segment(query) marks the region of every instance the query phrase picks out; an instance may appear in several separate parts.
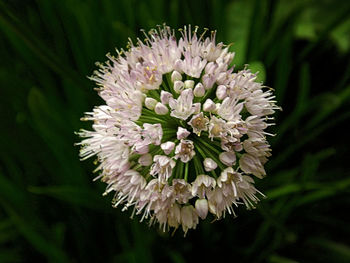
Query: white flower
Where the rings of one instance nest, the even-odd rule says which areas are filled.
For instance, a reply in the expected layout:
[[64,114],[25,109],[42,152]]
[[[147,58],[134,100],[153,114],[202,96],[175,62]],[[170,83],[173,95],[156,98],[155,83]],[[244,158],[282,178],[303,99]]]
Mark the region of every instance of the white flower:
[[188,123],[193,129],[193,132],[199,136],[201,132],[201,131],[205,131],[208,129],[208,125],[209,121],[208,118],[203,115],[203,112],[200,113],[196,115],[194,115]]
[[246,152],[254,156],[261,157],[270,157],[271,155],[271,149],[270,149],[268,144],[265,139],[261,138],[249,138],[243,142],[243,147]]
[[177,139],[182,140],[180,139],[185,139],[189,134],[190,136],[190,132],[187,130],[181,127],[178,127],[177,134],[176,132],[177,136]]
[[228,121],[233,120],[239,119],[240,117],[240,112],[242,111],[243,107],[243,103],[237,103],[238,101],[234,98],[226,97],[228,98],[225,98],[220,106],[219,108],[218,106],[217,112],[219,116]]
[[174,30],[165,25],[157,30],[153,29],[145,35],[146,41],[129,42],[127,50],[118,51],[117,57],[108,54],[109,63],[100,64],[98,69],[91,78],[97,83],[99,92],[104,103],[85,115],[82,120],[93,121],[92,131],[82,130],[77,134],[84,138],[78,145],[81,145],[80,155],[82,160],[95,156],[98,163],[96,170],[100,173],[97,178],[108,184],[104,195],[114,191],[113,206],[122,206],[123,211],[132,206],[132,215],[140,216],[141,221],[148,219],[151,224],[158,224],[164,232],[170,227],[183,229],[186,234],[189,229],[195,229],[200,218],[204,219],[208,216],[219,220],[227,213],[235,215],[234,207],[244,204],[248,209],[253,208],[259,200],[257,195],[264,195],[254,187],[253,175],[260,178],[266,175],[264,165],[272,153],[266,137],[272,135],[267,131],[274,111],[278,109],[272,90],[264,91],[262,83],[256,81],[256,75],[246,69],[235,72],[231,66],[234,55],[225,44],[215,42],[215,30],[208,38],[203,34],[197,34],[198,28],[184,27],[180,39],[176,39]]
[[280,107],[276,106],[274,103],[273,99],[275,98],[270,91],[263,92],[261,89],[258,89],[253,91],[247,99],[246,105],[247,111],[253,115],[260,116],[265,116],[270,115],[274,113],[276,109],[280,109]]
[[181,221],[181,210],[179,205],[175,203],[169,208],[168,223],[168,225],[171,227],[177,228],[180,225]]
[[198,216],[193,206],[192,205],[188,205],[181,208],[181,222],[183,230],[185,234],[187,233],[188,229],[195,229],[198,223]]
[[186,163],[190,161],[193,157],[195,154],[193,142],[191,140],[187,140],[181,139],[180,143],[176,146],[175,151],[175,158],[178,159],[180,158],[182,162]]
[[209,138],[220,137],[221,137],[225,136],[227,132],[225,126],[226,122],[224,120],[216,118],[215,116],[212,116],[209,123]]
[[208,192],[215,188],[216,184],[216,183],[215,179],[207,175],[205,175],[201,174],[203,175],[198,175],[194,182],[192,184],[192,195],[194,196],[198,196],[198,197],[203,199]]
[[168,141],[166,142],[162,144],[161,143],[161,148],[164,152],[167,155],[171,153],[175,146],[175,143],[170,141]]
[[184,53],[184,57],[185,57],[183,61],[181,61],[180,66],[183,72],[190,77],[199,78],[202,71],[207,63],[207,60],[205,59],[201,59],[199,56],[193,57],[188,53],[190,52],[186,52]]
[[181,204],[185,204],[188,203],[189,199],[193,198],[192,197],[191,192],[191,185],[187,183],[184,179],[174,179],[173,182],[173,186],[174,192],[176,197],[175,198],[176,201]]
[[203,162],[204,167],[205,171],[208,171],[206,172],[214,170],[217,168],[217,164],[213,159],[209,158],[205,158]]
[[154,124],[144,123],[143,126],[144,128],[142,132],[142,136],[143,136],[145,141],[149,144],[152,144],[159,145],[161,141],[163,133],[162,128],[160,124]]
[[175,166],[175,161],[170,158],[166,156],[159,155],[155,155],[153,159],[154,162],[150,170],[150,174],[154,176],[157,175],[160,182],[166,181],[170,178],[172,171]]
[[239,162],[240,167],[244,172],[248,174],[252,174],[259,178],[261,178],[266,175],[265,169],[264,168],[260,160],[256,157],[250,154],[243,154],[240,159]]
[[170,99],[169,104],[169,105],[172,110],[170,115],[176,118],[180,119],[185,120],[196,111],[193,105],[193,94],[192,89],[187,89],[182,91],[180,96],[176,100],[174,99]]

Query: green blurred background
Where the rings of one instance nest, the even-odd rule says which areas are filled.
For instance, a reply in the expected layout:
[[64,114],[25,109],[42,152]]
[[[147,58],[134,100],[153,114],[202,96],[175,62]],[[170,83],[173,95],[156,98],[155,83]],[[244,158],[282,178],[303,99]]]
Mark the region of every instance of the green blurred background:
[[[256,262],[350,262],[350,203],[349,134],[350,108],[350,1],[320,0],[273,1],[257,0],[219,1],[215,0],[198,1],[84,0],[1,0],[0,5],[0,107],[1,117],[0,142],[0,262],[172,262],[176,263],[201,261]],[[269,196],[254,210],[237,209],[238,218],[227,217],[215,223],[204,221],[184,238],[181,230],[172,236],[137,220],[129,220],[130,213],[111,208],[112,195],[101,197],[105,184],[92,181],[94,164],[90,161],[80,162],[74,143],[81,140],[73,133],[81,128],[91,129],[91,123],[83,123],[79,120],[83,113],[104,102],[94,92],[94,83],[87,79],[96,67],[94,62],[106,60],[105,54],[126,46],[127,38],[141,36],[140,28],[148,29],[165,22],[175,28],[190,24],[217,30],[217,39],[226,43],[233,43],[231,50],[236,52],[235,63],[238,69],[249,63],[254,72],[259,71],[259,78],[275,90],[278,103],[284,110],[276,114],[277,125],[270,130],[278,135],[270,139],[274,154],[267,166],[268,177],[257,181],[257,187]]]

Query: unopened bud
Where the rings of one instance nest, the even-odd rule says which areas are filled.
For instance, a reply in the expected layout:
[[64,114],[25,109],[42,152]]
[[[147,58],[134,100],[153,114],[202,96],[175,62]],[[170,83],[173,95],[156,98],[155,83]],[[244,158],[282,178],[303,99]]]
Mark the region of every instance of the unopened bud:
[[174,91],[177,93],[181,93],[182,89],[183,91],[184,83],[181,81],[175,81],[174,84]]
[[195,208],[198,215],[201,219],[205,219],[208,213],[208,203],[206,199],[197,199],[197,201],[195,203]]
[[195,86],[194,91],[194,96],[196,97],[200,97],[204,96],[205,92],[205,89],[203,85],[201,84],[203,83],[199,83]]
[[145,105],[148,109],[153,110],[156,104],[157,104],[157,100],[156,100],[152,98],[147,97],[145,100]]
[[192,89],[194,86],[194,81],[192,80],[186,80],[184,83],[184,87],[187,89],[188,88]]
[[148,166],[152,164],[152,155],[150,154],[146,154],[142,155],[138,160],[138,163],[143,166]]
[[169,99],[173,97],[174,96],[170,93],[166,91],[163,91],[162,89],[160,96],[160,97],[162,104],[167,104],[169,103]]
[[166,106],[159,102],[158,102],[155,107],[155,113],[159,115],[163,115],[167,114],[169,110],[168,109]]
[[182,75],[177,71],[173,71],[172,76],[171,74],[171,79],[173,83],[176,81],[181,81],[182,79]]
[[207,99],[203,105],[203,110],[207,112],[211,112],[215,110],[216,109],[216,105],[211,99]]
[[224,99],[227,95],[227,88],[223,85],[219,85],[217,88],[216,93],[216,97],[220,100]]

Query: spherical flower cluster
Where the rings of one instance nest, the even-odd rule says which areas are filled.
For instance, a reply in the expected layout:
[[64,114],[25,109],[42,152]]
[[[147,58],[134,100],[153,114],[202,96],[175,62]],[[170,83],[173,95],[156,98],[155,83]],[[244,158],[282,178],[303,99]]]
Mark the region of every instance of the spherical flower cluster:
[[83,137],[80,154],[83,160],[96,155],[100,166],[95,170],[100,171],[99,179],[108,184],[105,194],[115,191],[114,206],[122,205],[124,211],[132,206],[132,214],[139,214],[141,219],[149,219],[151,224],[158,223],[164,230],[181,227],[185,233],[190,229],[195,229],[200,219],[204,219],[210,214],[215,219],[221,219],[226,213],[235,214],[233,207],[243,204],[248,208],[252,208],[259,200],[257,195],[264,195],[255,188],[252,175],[261,178],[266,175],[264,166],[272,152],[266,139],[268,133],[264,130],[272,124],[268,122],[277,107],[272,92],[256,80],[256,75],[245,69],[235,73],[230,65],[234,56],[224,44],[215,42],[215,32],[205,39],[205,32],[199,36],[196,29],[192,32],[191,27],[180,30],[182,36],[178,41],[175,37],[175,31],[166,26],[145,33],[145,41],[137,40],[136,45],[130,40],[128,50],[119,50],[117,58],[108,54],[109,61],[102,65],[92,78],[99,86],[99,94],[106,103],[85,114],[84,120],[93,120],[93,131],[81,130],[78,134]]

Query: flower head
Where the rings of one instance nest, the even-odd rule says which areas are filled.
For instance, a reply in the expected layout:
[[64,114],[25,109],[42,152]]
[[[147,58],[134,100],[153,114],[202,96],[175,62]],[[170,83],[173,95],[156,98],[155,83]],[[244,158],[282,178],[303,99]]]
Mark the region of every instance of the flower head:
[[195,229],[199,221],[209,216],[219,219],[227,213],[235,214],[233,207],[244,204],[251,209],[259,200],[257,195],[262,195],[254,186],[253,176],[260,178],[266,175],[264,166],[271,152],[265,135],[271,135],[264,130],[271,124],[267,123],[277,108],[272,92],[256,81],[256,75],[245,69],[235,73],[230,65],[234,56],[224,44],[215,42],[215,32],[205,38],[205,33],[197,35],[197,27],[194,31],[186,27],[181,31],[182,36],[177,41],[174,30],[165,26],[147,33],[145,42],[138,40],[136,44],[130,42],[128,51],[118,52],[118,57],[108,56],[109,62],[101,66],[92,78],[100,87],[99,94],[106,103],[97,107],[82,119],[94,121],[93,131],[82,130],[79,135],[83,137],[80,154],[83,160],[96,155],[100,164],[97,168],[100,172],[99,178],[108,184],[105,194],[115,191],[114,206],[123,205],[123,211],[132,205],[136,215],[141,215],[141,220],[149,219],[151,223],[157,223],[165,230],[171,227],[182,228],[185,233],[190,229]]

